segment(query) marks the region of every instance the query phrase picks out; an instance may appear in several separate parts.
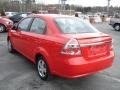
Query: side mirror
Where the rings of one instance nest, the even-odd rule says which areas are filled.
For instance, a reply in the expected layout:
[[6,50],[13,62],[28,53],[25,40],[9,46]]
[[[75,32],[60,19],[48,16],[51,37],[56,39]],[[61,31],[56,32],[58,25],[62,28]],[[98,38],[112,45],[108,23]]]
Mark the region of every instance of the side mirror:
[[12,30],[17,30],[17,28],[18,24],[16,22],[13,26]]
[[13,27],[13,25],[9,25],[8,31],[12,29]]

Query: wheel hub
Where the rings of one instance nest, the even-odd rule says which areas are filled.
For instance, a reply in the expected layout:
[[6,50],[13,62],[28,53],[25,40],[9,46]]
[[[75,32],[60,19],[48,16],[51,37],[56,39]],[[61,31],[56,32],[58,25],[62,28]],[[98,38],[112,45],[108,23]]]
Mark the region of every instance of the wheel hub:
[[9,39],[8,44],[8,50],[11,51],[11,43]]
[[120,30],[120,26],[118,25],[116,26],[115,27],[116,30]]
[[45,77],[46,75],[46,71],[47,73],[46,69],[46,65],[44,61],[43,60],[39,60],[38,65],[38,70],[41,77]]
[[4,31],[4,27],[2,26],[0,26],[0,32],[3,32]]

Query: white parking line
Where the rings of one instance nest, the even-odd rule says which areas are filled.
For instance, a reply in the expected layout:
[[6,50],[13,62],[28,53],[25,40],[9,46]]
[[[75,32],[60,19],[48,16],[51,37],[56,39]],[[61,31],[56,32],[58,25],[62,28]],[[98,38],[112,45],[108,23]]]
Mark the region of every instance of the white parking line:
[[6,41],[0,41],[0,46],[6,46]]
[[110,76],[103,74],[100,75],[107,77],[105,78],[107,78],[111,79],[120,83],[120,79],[115,77]]
[[2,44],[7,42],[5,41],[0,41],[0,45],[2,42]]

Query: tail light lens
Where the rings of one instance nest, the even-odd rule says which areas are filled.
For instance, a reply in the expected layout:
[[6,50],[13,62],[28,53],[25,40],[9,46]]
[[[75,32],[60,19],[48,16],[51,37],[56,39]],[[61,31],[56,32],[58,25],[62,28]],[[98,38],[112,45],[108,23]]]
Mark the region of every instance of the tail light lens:
[[77,40],[72,38],[72,39],[69,40],[66,44],[61,52],[62,54],[69,55],[80,55],[81,53],[80,46]]
[[111,41],[110,45],[110,49],[112,52],[113,48],[113,45]]

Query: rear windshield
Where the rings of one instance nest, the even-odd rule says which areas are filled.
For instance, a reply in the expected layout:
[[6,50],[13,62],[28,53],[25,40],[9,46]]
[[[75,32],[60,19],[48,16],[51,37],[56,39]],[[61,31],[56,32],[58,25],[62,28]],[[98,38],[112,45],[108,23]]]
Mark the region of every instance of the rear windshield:
[[66,34],[72,34],[87,33],[94,33],[98,32],[94,27],[86,22],[83,21],[79,18],[71,17],[67,17],[63,18],[62,16],[62,18],[58,17],[60,18],[55,18],[55,21],[57,25],[62,32]]

